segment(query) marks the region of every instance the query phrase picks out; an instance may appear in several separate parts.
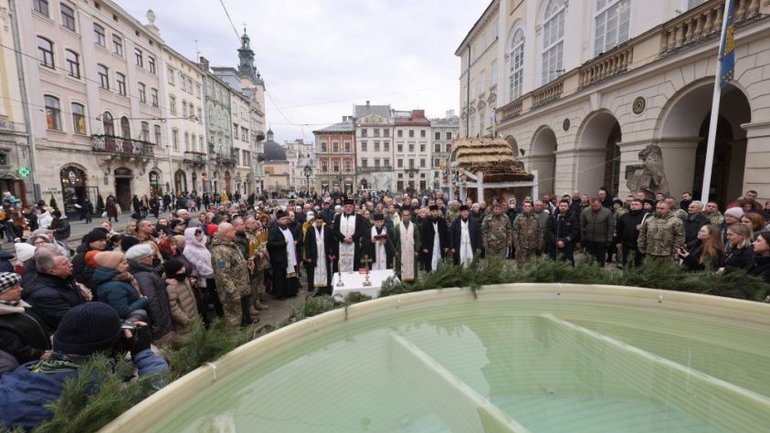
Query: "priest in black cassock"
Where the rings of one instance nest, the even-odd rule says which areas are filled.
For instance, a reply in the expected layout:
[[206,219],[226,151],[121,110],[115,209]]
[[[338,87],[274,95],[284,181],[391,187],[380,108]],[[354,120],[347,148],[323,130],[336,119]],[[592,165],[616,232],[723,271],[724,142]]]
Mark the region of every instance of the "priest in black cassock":
[[421,248],[423,264],[423,269],[427,272],[435,271],[442,259],[450,249],[450,243],[448,226],[445,218],[442,217],[440,209],[436,204],[429,207],[430,213],[430,217],[423,220],[420,231],[421,237]]
[[451,247],[454,258],[454,264],[466,267],[471,263],[475,255],[479,253],[482,247],[482,237],[481,226],[478,220],[470,215],[470,210],[468,206],[462,205],[459,210],[459,218],[455,218],[450,227]]
[[308,220],[310,224],[305,234],[304,241],[304,247],[305,259],[307,264],[308,280],[308,291],[311,292],[315,290],[315,295],[327,294],[332,296],[331,279],[334,250],[332,245],[335,241],[331,229],[325,223],[322,217],[319,217]]
[[270,258],[272,270],[272,277],[273,295],[278,299],[283,299],[296,296],[300,285],[298,277],[298,269],[299,263],[296,251],[297,240],[294,239],[294,235],[289,227],[289,215],[282,210],[276,212],[277,224],[271,226],[268,231],[267,248]]
[[384,215],[376,212],[373,216],[374,224],[370,230],[370,250],[369,255],[372,260],[371,267],[372,270],[378,270],[393,269],[395,253],[395,249],[393,241],[393,233],[385,225]]
[[344,204],[343,213],[335,217],[333,228],[333,237],[335,241],[334,249],[336,254],[338,272],[351,272],[359,269],[361,257],[366,253],[362,251],[361,242],[367,235],[366,226],[362,216],[358,215],[354,212],[354,202],[350,199],[345,199]]

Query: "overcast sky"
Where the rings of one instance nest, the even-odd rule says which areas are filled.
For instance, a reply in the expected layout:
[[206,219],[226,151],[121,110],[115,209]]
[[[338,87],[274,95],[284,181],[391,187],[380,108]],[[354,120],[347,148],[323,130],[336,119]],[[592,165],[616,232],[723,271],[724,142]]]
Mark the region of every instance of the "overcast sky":
[[[447,110],[457,110],[459,102],[459,60],[454,51],[488,4],[488,0],[222,0],[240,35],[246,23],[258,66],[266,85],[266,119],[278,143],[303,137],[307,143],[313,141],[312,131],[340,121],[342,116],[352,114],[352,104],[364,104],[367,99],[373,104],[389,104],[398,110],[425,109],[428,117],[443,117]],[[117,0],[118,4],[141,22],[146,23],[146,10],[153,9],[161,35],[169,46],[191,59],[196,59],[196,49],[215,66],[237,66],[237,50],[240,42],[219,0]]]

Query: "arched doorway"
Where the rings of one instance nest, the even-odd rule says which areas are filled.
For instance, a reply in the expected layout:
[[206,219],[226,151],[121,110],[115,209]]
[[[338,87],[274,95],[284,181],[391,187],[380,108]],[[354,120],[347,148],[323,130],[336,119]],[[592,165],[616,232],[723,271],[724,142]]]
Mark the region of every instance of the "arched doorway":
[[607,188],[613,196],[618,194],[620,179],[620,149],[618,144],[621,140],[621,129],[617,120],[611,113],[602,111],[587,117],[581,128],[577,149],[577,171],[576,175],[577,185],[577,190],[590,195],[595,194],[602,185]]
[[149,171],[149,176],[150,192],[154,195],[160,197],[163,195],[162,190],[160,173],[156,170]]
[[131,200],[132,196],[131,185],[131,181],[133,178],[133,174],[131,170],[125,167],[121,167],[114,170],[115,184],[115,197],[120,206],[123,211],[131,211]]
[[[64,211],[69,216],[80,213],[78,206],[82,206],[87,195],[87,177],[85,171],[75,166],[70,165],[63,167],[60,171],[60,178],[62,191]],[[97,205],[94,202],[94,207]]]
[[[670,185],[672,195],[677,196],[685,191],[692,191],[697,199],[701,194],[713,86],[713,77],[693,84],[671,99],[670,105],[663,113],[659,142],[663,152],[664,169]],[[740,125],[751,122],[751,109],[747,96],[735,86],[729,85],[722,90],[715,146],[715,154],[709,196],[722,207],[742,194],[746,154],[746,132]]]
[[537,171],[538,177],[538,185],[539,195],[554,193],[556,166],[556,160],[555,153],[557,149],[557,144],[555,134],[552,129],[545,127],[535,134],[531,148],[531,152],[529,156],[530,167],[527,167],[532,171]]
[[514,137],[509,135],[505,139],[512,151],[514,158],[520,159],[521,155],[519,154],[519,150],[518,145]]
[[232,192],[232,179],[231,175],[229,171],[225,171],[224,175],[225,187],[225,193],[229,196],[227,197],[231,196]]
[[361,179],[360,184],[360,188],[363,190],[368,189],[368,181],[365,179]]
[[187,185],[186,172],[180,169],[175,172],[174,181],[176,195],[187,192]]

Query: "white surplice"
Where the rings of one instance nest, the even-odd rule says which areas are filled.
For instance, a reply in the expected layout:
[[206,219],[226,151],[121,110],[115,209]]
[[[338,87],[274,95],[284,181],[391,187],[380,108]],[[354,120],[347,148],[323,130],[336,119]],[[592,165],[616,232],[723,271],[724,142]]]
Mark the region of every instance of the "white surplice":
[[434,230],[434,239],[432,255],[431,264],[431,271],[435,271],[437,269],[441,256],[440,239],[439,234],[438,223],[432,223]]
[[399,224],[400,246],[400,251],[401,277],[402,281],[412,281],[416,278],[415,257],[414,232],[415,228],[413,223],[410,223],[406,229],[403,223]]
[[287,277],[291,277],[296,276],[296,267],[297,263],[296,252],[293,236],[291,232],[288,228],[280,228],[281,231],[287,243],[287,259],[288,264],[286,269]]
[[473,258],[473,249],[471,243],[469,232],[469,221],[463,221],[461,218],[460,222],[461,230],[459,255],[460,259],[460,264],[465,267],[466,267],[472,262]]
[[[339,242],[339,272],[350,272],[354,271],[355,243],[349,243]],[[355,234],[356,220],[356,214],[352,214],[348,218],[344,213],[340,215],[340,232],[345,237],[351,237]]]
[[323,228],[319,229],[314,227],[311,229],[315,231],[316,237],[317,259],[316,265],[314,271],[314,287],[326,287],[328,283],[327,280],[327,269],[324,239],[324,233]]
[[[382,233],[377,232],[376,226],[371,227],[371,241],[374,246],[375,258],[374,256],[375,261],[372,265],[372,270],[383,270],[387,269],[387,256],[385,246],[377,239],[374,238]],[[383,233],[387,233],[385,228],[383,227]]]

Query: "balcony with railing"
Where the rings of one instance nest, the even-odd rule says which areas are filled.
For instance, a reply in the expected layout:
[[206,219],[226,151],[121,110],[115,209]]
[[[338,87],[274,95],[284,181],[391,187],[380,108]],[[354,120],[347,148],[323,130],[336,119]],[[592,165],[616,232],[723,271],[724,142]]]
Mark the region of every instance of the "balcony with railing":
[[223,150],[225,151],[217,152],[215,160],[216,162],[225,166],[235,166],[237,159],[235,153],[230,150]]
[[154,157],[154,144],[146,141],[109,135],[91,135],[92,149],[94,152],[131,157],[129,156]]
[[[497,109],[499,122],[504,122],[600,83],[610,80],[623,74],[655,62],[687,49],[698,46],[705,41],[718,42],[725,0],[710,0],[634,38],[607,52],[603,53],[552,81],[502,106]],[[735,24],[737,28],[768,16],[760,13],[764,1],[754,0],[734,0]]]
[[184,151],[184,157],[183,162],[186,163],[191,164],[194,166],[203,166],[206,164],[207,154],[202,152],[190,151]]

